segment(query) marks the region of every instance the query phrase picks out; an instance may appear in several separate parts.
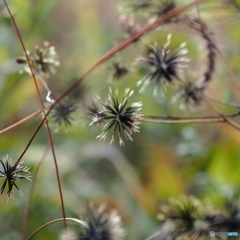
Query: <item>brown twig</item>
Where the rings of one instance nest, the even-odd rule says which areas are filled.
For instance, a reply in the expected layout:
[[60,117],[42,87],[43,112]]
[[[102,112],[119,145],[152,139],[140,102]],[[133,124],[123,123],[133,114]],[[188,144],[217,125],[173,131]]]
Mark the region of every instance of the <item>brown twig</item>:
[[[3,0],[9,14],[13,23],[16,32],[26,57],[34,82],[35,86],[42,109],[44,106],[40,93],[39,89],[34,72],[26,49],[24,43],[17,25],[13,16],[6,1],[7,0]],[[44,117],[44,121],[45,121],[49,139],[53,157],[54,161],[57,178],[58,185],[60,197],[63,218],[65,219],[65,213],[63,197],[61,187],[60,179],[57,161],[54,147],[53,143],[52,136],[46,114],[43,111]],[[34,136],[35,137],[36,135],[31,136],[31,140],[29,145],[29,142],[23,151],[23,155],[22,153],[19,158],[11,169],[11,171],[14,171],[18,165],[21,159],[29,147],[33,139],[32,137]],[[64,221],[64,227],[66,230],[66,221]],[[38,127],[41,126],[42,125],[38,125]],[[40,128],[38,129],[37,127],[38,131]]]

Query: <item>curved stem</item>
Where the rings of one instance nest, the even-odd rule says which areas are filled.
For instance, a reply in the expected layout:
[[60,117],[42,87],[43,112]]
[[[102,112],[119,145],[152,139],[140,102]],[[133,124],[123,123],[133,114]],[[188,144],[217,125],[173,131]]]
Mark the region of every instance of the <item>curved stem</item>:
[[4,133],[16,127],[29,120],[43,112],[49,108],[51,106],[48,106],[41,109],[42,110],[36,111],[37,112],[31,114],[17,122],[16,122],[13,124],[1,130],[0,129],[0,134]]
[[25,238],[27,226],[27,224],[29,217],[31,202],[33,194],[34,189],[36,184],[36,182],[40,168],[45,160],[47,156],[49,149],[50,148],[48,144],[46,148],[47,149],[45,149],[40,161],[35,172],[30,191],[27,203],[25,209],[23,220],[22,229],[22,240],[26,239]]
[[164,232],[161,230],[158,231],[145,239],[145,240],[149,240],[153,239],[162,233]]
[[[30,61],[30,59],[26,49],[24,43],[17,25],[13,16],[6,1],[7,0],[4,0],[4,3],[10,16],[12,21],[19,40],[23,49],[24,52],[31,72],[39,100],[42,107],[43,109],[44,107],[43,100],[42,100],[39,89],[34,71]],[[44,116],[44,120],[46,124],[47,131],[53,156],[56,173],[58,186],[60,197],[61,206],[63,218],[65,219],[65,211],[63,198],[59,173],[57,161],[51,132],[48,121],[47,116],[45,112],[43,112]],[[23,151],[23,152],[12,168],[11,167],[10,173],[14,171],[18,165],[18,164],[20,160],[27,150],[35,136],[38,131],[42,125],[40,124],[39,123],[37,130],[33,136],[31,138],[29,142]],[[64,227],[66,230],[66,223],[64,220]]]
[[33,235],[34,236],[41,230],[47,226],[57,222],[68,220],[66,221],[72,221],[77,223],[81,225],[86,228],[88,228],[88,225],[84,222],[78,219],[72,218],[59,218],[61,219],[56,219],[45,224],[40,227],[31,234],[27,239],[28,240],[32,239]]

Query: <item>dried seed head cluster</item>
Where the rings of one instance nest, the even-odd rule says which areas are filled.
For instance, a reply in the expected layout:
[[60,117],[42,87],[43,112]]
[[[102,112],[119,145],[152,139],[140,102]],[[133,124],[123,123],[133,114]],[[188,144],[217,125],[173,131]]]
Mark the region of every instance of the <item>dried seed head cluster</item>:
[[21,166],[22,162],[18,164],[15,168],[13,168],[14,166],[8,156],[6,156],[2,161],[0,158],[0,162],[2,166],[3,171],[0,171],[0,177],[2,177],[5,179],[0,189],[0,192],[2,195],[6,187],[8,187],[8,189],[7,193],[9,197],[9,198],[13,198],[13,187],[14,187],[18,190],[21,195],[22,193],[19,189],[16,183],[17,180],[22,179],[30,180],[31,182],[31,175],[29,171],[29,168]]
[[[160,16],[174,9],[175,7],[176,9],[176,4],[174,0],[161,0],[160,2],[155,5],[154,4],[155,10],[155,14],[158,16]],[[169,21],[168,19],[167,21]]]
[[[165,204],[161,206],[159,215],[158,216],[159,220],[162,222],[161,229],[159,236],[159,239],[209,239],[209,234],[211,231],[216,232],[233,232],[238,233],[240,229],[240,204],[239,200],[234,199],[228,202],[224,213],[217,210],[211,205],[204,206],[199,200],[192,196],[184,196],[179,199],[171,199],[168,204]],[[223,239],[228,239],[223,236],[222,235]]]
[[[56,59],[56,54],[55,47],[51,46],[49,42],[45,41],[43,44],[43,47],[39,47],[37,44],[35,47],[35,53],[29,52],[30,51],[27,52],[30,62],[31,66],[35,73],[41,74],[42,73],[55,73],[56,69],[60,64],[59,63]],[[24,71],[30,74],[32,74],[31,73],[26,57],[20,57],[16,59],[17,63],[21,64],[25,64]]]
[[154,91],[154,95],[157,95],[158,90],[159,86],[165,84],[166,82],[171,83],[173,82],[175,78],[178,78],[179,72],[182,68],[186,67],[186,62],[190,62],[188,58],[184,56],[188,51],[185,47],[186,43],[182,43],[172,54],[168,47],[170,43],[171,37],[170,33],[167,38],[167,42],[163,47],[160,54],[156,46],[150,46],[150,53],[148,58],[141,56],[137,57],[137,61],[145,65],[150,67],[150,73],[142,79],[138,81],[137,86],[142,85],[140,92],[142,92],[149,83],[154,81],[155,83]]
[[[118,136],[120,145],[124,145],[123,139],[123,135],[127,139],[132,140],[131,135],[134,132],[139,132],[139,127],[140,121],[143,115],[140,111],[141,111],[142,103],[140,102],[136,102],[127,107],[128,99],[132,95],[134,91],[130,91],[127,87],[122,101],[120,104],[117,98],[118,90],[115,91],[115,96],[114,96],[111,88],[108,97],[109,103],[102,103],[102,107],[100,111],[96,111],[96,108],[89,117],[93,120],[90,125],[102,122],[107,122],[104,126],[103,133],[96,137],[103,141],[106,137],[108,132],[112,130],[112,135],[111,139],[110,144],[114,142],[114,136],[116,132]],[[98,98],[101,103],[102,101],[99,96]]]
[[170,232],[172,237],[186,237],[186,239],[192,239],[189,237],[198,233],[195,230],[195,226],[196,220],[200,218],[201,215],[202,217],[202,207],[201,202],[197,199],[193,197],[189,197],[183,196],[180,200],[172,199],[170,200],[169,204],[161,206],[159,216],[158,214],[158,219],[163,222],[164,222],[163,228],[164,232],[166,230]]
[[191,82],[187,82],[182,88],[180,92],[177,95],[177,99],[178,97],[181,101],[182,99],[182,106],[199,106],[203,101],[204,93],[206,88],[203,86],[195,84]]
[[117,61],[113,62],[111,67],[112,73],[112,78],[115,80],[120,80],[124,78],[129,72],[128,68],[123,64]]
[[82,210],[80,214],[80,219],[83,223],[81,226],[80,224],[77,232],[70,232],[68,239],[75,240],[121,240],[125,237],[125,232],[122,226],[121,219],[116,210],[107,211],[105,205],[97,206],[90,204],[87,208]]
[[57,104],[53,109],[49,117],[51,119],[58,125],[65,124],[66,127],[72,125],[73,118],[72,116],[75,111],[76,113],[77,105],[70,101],[61,101],[57,103]]

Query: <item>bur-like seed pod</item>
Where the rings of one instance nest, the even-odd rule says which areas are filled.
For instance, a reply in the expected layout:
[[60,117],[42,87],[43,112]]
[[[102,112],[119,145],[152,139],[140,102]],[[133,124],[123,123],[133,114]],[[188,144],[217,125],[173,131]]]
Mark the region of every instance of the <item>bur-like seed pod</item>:
[[[54,73],[56,72],[56,68],[60,65],[58,61],[56,59],[56,54],[55,47],[51,46],[49,42],[45,41],[43,44],[43,48],[37,45],[35,47],[35,52],[33,53],[29,51],[28,52],[27,51],[30,62],[32,68],[34,72],[40,74],[44,73],[45,74]],[[25,64],[24,71],[30,74],[32,74],[31,73],[26,57],[20,57],[16,59],[17,63],[21,64]]]
[[122,226],[121,218],[116,210],[107,211],[105,205],[96,206],[91,204],[81,211],[79,219],[82,223],[81,225],[77,225],[76,231],[67,231],[60,239],[67,240],[121,240],[125,237],[125,232]]
[[107,133],[112,131],[112,135],[110,143],[111,145],[114,141],[115,133],[117,133],[120,145],[124,145],[123,136],[127,139],[132,140],[131,134],[139,131],[139,127],[140,121],[144,115],[139,111],[141,111],[142,103],[138,102],[133,103],[129,106],[127,106],[129,98],[130,98],[134,91],[130,91],[128,87],[120,104],[117,98],[118,93],[117,89],[115,92],[115,96],[114,96],[111,88],[108,97],[109,103],[103,103],[100,97],[98,97],[98,101],[102,104],[101,110],[96,112],[89,117],[93,120],[90,125],[103,122],[105,123],[102,134],[101,134],[96,137],[100,140],[106,139]]
[[181,107],[182,108],[190,106],[191,107],[195,107],[200,106],[203,101],[204,95],[204,94],[206,87],[201,85],[196,84],[198,83],[186,82],[187,83],[183,85],[180,91],[177,95],[176,97],[182,102]]
[[76,113],[77,108],[76,104],[74,102],[70,101],[59,101],[55,107],[54,107],[49,116],[49,118],[53,120],[53,122],[57,124],[58,125],[64,124],[66,127],[72,125],[73,118],[72,116],[75,111]]
[[164,223],[162,230],[168,232],[170,239],[174,239],[177,237],[183,237],[180,239],[198,239],[200,232],[197,231],[195,227],[196,221],[201,218],[202,218],[203,214],[203,208],[200,201],[197,198],[184,196],[180,200],[171,199],[168,204],[160,206],[160,212],[158,215],[159,220]]
[[4,191],[7,186],[8,190],[7,193],[9,198],[13,198],[13,188],[15,187],[21,195],[22,193],[17,185],[17,181],[21,179],[31,180],[31,175],[29,171],[29,168],[21,166],[23,162],[19,163],[14,169],[14,166],[11,161],[11,160],[7,155],[2,161],[0,158],[1,167],[2,165],[2,170],[0,170],[0,177],[2,177],[5,179],[0,189],[0,193],[3,194]]
[[[176,4],[174,0],[161,0],[157,2],[154,6],[154,14],[157,14],[155,15],[160,16],[166,13],[167,13],[175,8],[176,8]],[[168,19],[167,22],[171,21],[176,18],[174,17],[175,18]]]
[[223,214],[217,218],[209,224],[209,229],[213,231],[226,232],[239,232],[240,230],[240,199],[230,199],[232,200],[228,200],[226,204],[226,212],[224,216]]
[[124,78],[129,72],[128,68],[123,64],[118,61],[116,61],[112,63],[111,70],[111,76],[113,80],[118,80],[116,81],[120,80],[124,79]]
[[181,69],[187,66],[186,63],[190,60],[184,56],[188,51],[185,47],[186,43],[182,43],[176,50],[171,53],[168,47],[170,43],[171,37],[170,33],[167,38],[167,41],[160,52],[157,48],[156,44],[150,46],[150,52],[149,57],[138,56],[137,60],[138,62],[145,65],[149,67],[150,73],[146,76],[137,82],[137,86],[143,85],[140,90],[140,92],[143,92],[145,88],[150,82],[154,82],[154,90],[153,92],[156,97],[158,91],[159,85],[163,86],[166,82],[171,83],[177,78]]

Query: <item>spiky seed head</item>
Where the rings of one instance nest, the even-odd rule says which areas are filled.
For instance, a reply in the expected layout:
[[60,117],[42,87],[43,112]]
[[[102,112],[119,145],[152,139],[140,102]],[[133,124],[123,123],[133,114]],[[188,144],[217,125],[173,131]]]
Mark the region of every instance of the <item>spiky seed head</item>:
[[112,131],[112,135],[110,143],[111,145],[114,141],[115,133],[117,133],[119,140],[120,145],[124,145],[123,136],[127,139],[132,140],[131,135],[135,132],[139,132],[139,127],[140,121],[144,115],[139,111],[141,111],[142,103],[140,102],[136,102],[127,107],[127,104],[129,99],[133,93],[129,88],[125,89],[125,93],[121,103],[119,103],[118,97],[118,90],[116,89],[114,93],[110,87],[108,98],[109,103],[104,103],[99,96],[98,99],[102,104],[101,110],[96,112],[92,117],[92,121],[90,125],[96,123],[105,122],[102,134],[98,135],[97,139],[101,140],[105,140],[108,132]]
[[121,240],[125,237],[125,232],[122,226],[121,218],[116,210],[107,211],[105,205],[98,206],[93,204],[90,204],[85,208],[81,210],[79,219],[82,223],[76,231],[70,231],[61,238],[67,240]]
[[177,98],[181,100],[182,100],[181,108],[183,108],[189,106],[196,107],[202,104],[205,90],[206,90],[206,87],[204,85],[200,85],[196,83],[188,82],[182,87],[182,88],[178,94],[177,93]]
[[[158,16],[160,16],[166,13],[167,13],[175,8],[176,8],[176,4],[174,0],[160,0],[159,3],[155,4],[154,7],[155,8],[154,13]],[[169,21],[168,19],[167,21]]]
[[[35,53],[28,51],[27,52],[30,62],[32,68],[35,73],[43,73],[47,74],[56,72],[56,66],[57,68],[60,64],[56,59],[56,54],[55,47],[51,46],[49,42],[45,41],[42,47],[41,47],[37,45],[35,47]],[[20,57],[16,59],[17,63],[22,64],[26,64],[22,72],[24,71],[30,74],[32,74],[28,65],[27,58],[25,57]]]
[[160,212],[158,216],[158,219],[164,223],[163,228],[168,228],[168,231],[171,232],[172,237],[176,236],[185,238],[183,237],[189,237],[185,239],[192,239],[191,237],[195,236],[196,232],[195,231],[195,224],[197,220],[203,218],[203,207],[200,201],[194,197],[192,196],[183,196],[179,199],[170,199],[169,203],[161,206],[160,208]]
[[9,198],[13,198],[13,188],[15,187],[21,195],[22,193],[16,183],[17,180],[24,179],[32,181],[31,180],[31,175],[29,171],[29,168],[21,166],[23,162],[21,162],[14,167],[14,166],[11,161],[11,160],[7,155],[2,161],[0,158],[1,167],[2,165],[2,170],[0,170],[0,177],[2,177],[5,179],[0,189],[0,194],[4,194],[3,193],[6,187],[8,187],[8,189],[7,193]]
[[188,65],[185,64],[190,60],[184,55],[188,53],[188,50],[185,48],[186,44],[185,42],[180,45],[176,50],[171,53],[169,46],[171,38],[171,33],[167,37],[167,41],[164,45],[160,52],[157,48],[157,44],[149,46],[150,50],[149,57],[144,57],[140,55],[137,59],[138,62],[143,64],[149,67],[150,73],[146,76],[137,82],[137,86],[144,85],[140,88],[140,92],[143,92],[145,88],[150,82],[154,82],[154,90],[153,92],[156,97],[158,91],[159,85],[163,85],[167,82],[172,83],[176,77],[177,79],[179,74],[180,70]]
[[113,61],[111,68],[112,74],[112,78],[115,80],[120,80],[124,78],[129,72],[128,68],[123,64],[117,61],[115,61],[114,63]]
[[53,120],[53,122],[60,126],[62,124],[64,124],[66,127],[72,125],[73,117],[73,113],[76,112],[77,108],[76,104],[75,103],[71,101],[65,100],[66,101],[61,101],[57,103],[57,104],[52,110],[50,116],[49,114],[49,118]]

